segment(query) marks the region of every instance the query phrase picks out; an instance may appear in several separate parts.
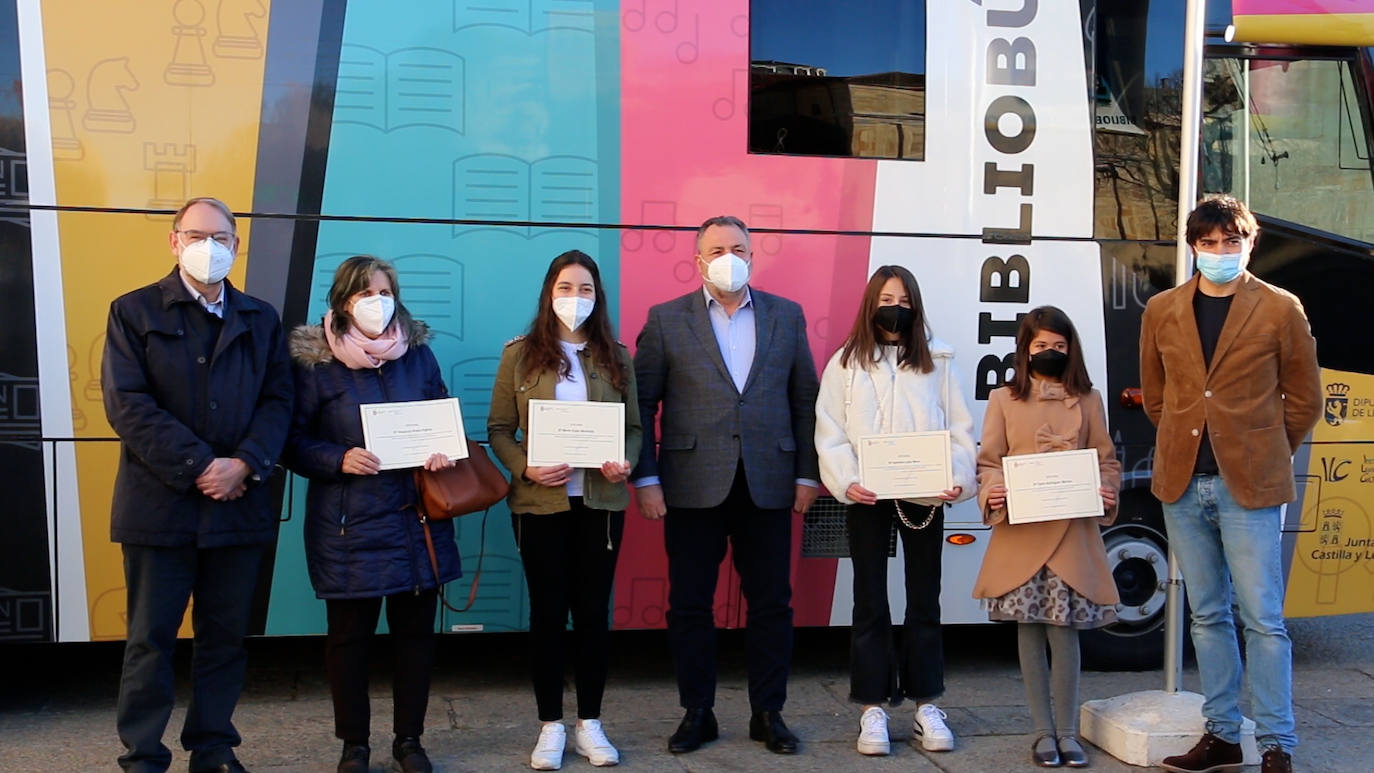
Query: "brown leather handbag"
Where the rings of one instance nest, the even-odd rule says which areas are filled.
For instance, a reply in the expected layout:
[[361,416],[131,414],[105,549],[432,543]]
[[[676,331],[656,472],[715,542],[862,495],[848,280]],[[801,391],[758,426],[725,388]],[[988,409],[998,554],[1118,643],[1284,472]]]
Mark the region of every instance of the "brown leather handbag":
[[444,520],[480,511],[484,513],[478,565],[472,581],[466,605],[460,609],[449,604],[444,596],[442,584],[438,586],[440,598],[446,608],[455,612],[464,612],[471,608],[475,600],[480,579],[485,547],[486,513],[490,507],[504,499],[509,491],[509,484],[483,447],[473,439],[467,439],[468,458],[455,460],[454,467],[435,471],[418,468],[414,473],[417,492],[417,511],[423,530],[431,566],[437,582],[439,577],[436,552],[428,524],[429,520]]

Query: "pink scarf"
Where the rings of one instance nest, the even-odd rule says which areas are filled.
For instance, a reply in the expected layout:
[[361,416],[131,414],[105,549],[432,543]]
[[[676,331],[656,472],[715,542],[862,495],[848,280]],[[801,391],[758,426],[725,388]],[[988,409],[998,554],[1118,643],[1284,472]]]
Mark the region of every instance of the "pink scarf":
[[351,369],[379,368],[385,361],[395,360],[404,355],[408,348],[408,343],[405,333],[395,324],[389,325],[388,329],[375,339],[370,338],[357,329],[356,325],[350,325],[349,330],[341,337],[336,337],[332,327],[333,314],[331,309],[325,315],[323,325],[327,342],[335,358]]

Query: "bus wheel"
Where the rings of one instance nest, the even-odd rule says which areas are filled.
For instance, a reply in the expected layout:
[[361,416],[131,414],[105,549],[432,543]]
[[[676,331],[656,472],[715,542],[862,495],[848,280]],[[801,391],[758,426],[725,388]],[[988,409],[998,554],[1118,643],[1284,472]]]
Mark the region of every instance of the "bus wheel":
[[1082,632],[1083,662],[1089,667],[1104,670],[1143,670],[1161,667],[1163,657],[1168,547],[1158,503],[1145,491],[1123,491],[1122,496],[1122,511],[1117,523],[1102,532],[1108,563],[1116,582],[1121,601],[1117,608],[1118,621],[1106,627]]

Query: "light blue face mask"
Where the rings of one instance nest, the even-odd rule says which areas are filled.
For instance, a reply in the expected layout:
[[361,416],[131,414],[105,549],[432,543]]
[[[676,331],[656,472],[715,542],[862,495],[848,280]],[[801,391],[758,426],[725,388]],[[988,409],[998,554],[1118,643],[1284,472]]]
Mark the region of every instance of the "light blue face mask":
[[1216,284],[1227,284],[1240,276],[1248,261],[1248,251],[1241,251],[1217,254],[1199,251],[1195,251],[1195,264],[1198,271],[1207,279]]

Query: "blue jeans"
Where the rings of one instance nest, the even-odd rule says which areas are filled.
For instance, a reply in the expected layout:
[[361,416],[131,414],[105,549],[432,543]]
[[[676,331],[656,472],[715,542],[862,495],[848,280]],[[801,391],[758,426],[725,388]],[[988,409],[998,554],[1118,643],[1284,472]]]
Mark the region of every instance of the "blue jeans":
[[1243,625],[1248,667],[1248,680],[1258,745],[1291,751],[1297,743],[1292,705],[1291,645],[1283,615],[1284,586],[1281,550],[1281,507],[1248,509],[1235,502],[1220,475],[1196,475],[1178,502],[1161,504],[1170,544],[1178,558],[1192,612],[1191,631],[1205,700],[1202,709],[1208,731],[1233,744],[1239,741],[1242,716],[1239,706],[1242,664],[1232,617],[1233,596]]

